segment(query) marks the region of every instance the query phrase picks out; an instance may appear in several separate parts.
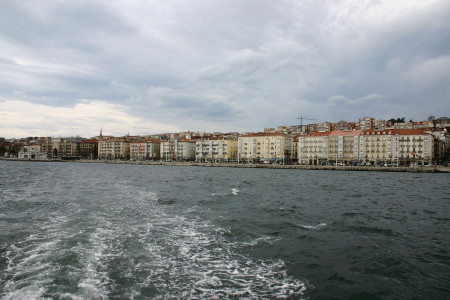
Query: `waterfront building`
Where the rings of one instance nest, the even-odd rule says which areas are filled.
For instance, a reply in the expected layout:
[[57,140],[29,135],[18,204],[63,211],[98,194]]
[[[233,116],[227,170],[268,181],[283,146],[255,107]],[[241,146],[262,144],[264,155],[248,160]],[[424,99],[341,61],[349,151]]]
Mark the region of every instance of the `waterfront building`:
[[306,136],[299,136],[298,155],[299,164],[321,164],[326,163],[330,164],[349,165],[363,164],[366,165],[420,165],[433,163],[442,160],[446,155],[445,148],[446,150],[445,142],[447,135],[443,132],[441,138],[437,138],[437,132],[433,135],[432,131],[421,129],[387,129],[383,130],[370,130],[336,131],[312,133]]
[[30,144],[28,145],[24,145],[19,152],[17,157],[20,159],[47,159],[47,153],[41,151],[41,145],[39,144]]
[[217,162],[228,161],[232,161],[237,159],[237,148],[238,142],[235,138],[217,137],[206,137],[196,141],[196,161],[212,161]]
[[175,151],[175,144],[172,140],[172,142],[169,140],[162,140],[160,143],[160,156],[161,160],[166,160],[164,161],[172,160],[176,160]]
[[130,158],[134,160],[144,160],[148,159],[153,160],[160,159],[160,140],[154,139],[143,139],[141,140],[134,141],[130,143]]
[[292,136],[280,133],[252,133],[244,135],[238,137],[238,161],[251,161],[284,162],[292,159],[292,143],[293,139]]
[[382,163],[389,164],[404,165],[430,163],[435,159],[434,151],[435,143],[432,133],[422,129],[387,129],[385,130],[370,130],[364,131],[360,138],[360,160],[370,164],[378,164]]
[[295,136],[293,139],[292,144],[292,160],[297,163],[298,161],[298,152],[299,136]]
[[98,140],[94,139],[88,139],[83,141],[79,142],[79,153],[81,158],[90,159],[97,159],[98,157]]
[[359,143],[358,138],[362,131],[363,130],[354,130],[352,131],[333,131],[329,133],[328,137],[328,141],[327,158],[329,162],[333,160],[335,164],[343,164],[347,165],[358,162],[358,157]]
[[160,154],[161,160],[175,160],[180,161],[178,160],[188,161],[195,160],[196,150],[196,144],[195,140],[188,139],[182,138],[184,139],[174,139],[161,141],[160,146]]
[[41,151],[46,153],[48,157],[57,158],[75,158],[80,156],[79,147],[79,143],[82,139],[80,138],[69,137],[71,138],[51,138],[43,142]]
[[98,140],[98,157],[101,159],[128,159],[130,156],[130,139],[127,137],[103,137]]
[[328,158],[328,137],[331,131],[327,131],[325,132],[314,132],[307,135],[298,137],[298,162],[301,164],[323,164],[327,162]]

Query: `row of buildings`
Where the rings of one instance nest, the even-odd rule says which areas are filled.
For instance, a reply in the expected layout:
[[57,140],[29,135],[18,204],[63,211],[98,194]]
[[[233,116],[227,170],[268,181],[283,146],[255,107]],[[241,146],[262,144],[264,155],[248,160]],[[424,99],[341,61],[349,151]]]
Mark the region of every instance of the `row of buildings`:
[[97,159],[112,160],[116,159],[178,161],[239,162],[268,163],[328,164],[351,165],[361,164],[380,165],[418,165],[439,163],[448,160],[449,138],[447,129],[432,128],[400,129],[336,130],[316,132],[300,135],[294,135],[281,132],[268,132],[221,135],[206,135],[198,136],[188,133],[161,137],[157,136],[148,137],[132,136],[117,137],[100,135],[92,139],[72,138],[47,138],[41,141],[23,145],[18,153],[17,157],[23,159],[40,159],[57,158],[69,160],[74,159]]

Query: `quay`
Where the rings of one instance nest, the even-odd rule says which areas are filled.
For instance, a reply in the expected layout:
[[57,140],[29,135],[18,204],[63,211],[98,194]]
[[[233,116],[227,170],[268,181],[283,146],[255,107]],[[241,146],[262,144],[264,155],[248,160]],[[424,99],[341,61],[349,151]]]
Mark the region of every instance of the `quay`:
[[299,165],[293,164],[289,165],[275,164],[237,163],[224,163],[218,162],[214,163],[206,162],[176,162],[154,161],[141,161],[119,160],[72,160],[68,161],[64,160],[42,160],[32,159],[0,158],[0,160],[12,161],[43,162],[54,162],[77,163],[97,163],[120,164],[143,165],[153,165],[176,166],[217,167],[240,168],[254,168],[277,169],[288,169],[311,170],[327,170],[350,171],[394,172],[405,172],[428,173],[450,173],[450,167],[437,167],[433,166],[425,167],[403,167],[365,166],[346,166],[324,165]]

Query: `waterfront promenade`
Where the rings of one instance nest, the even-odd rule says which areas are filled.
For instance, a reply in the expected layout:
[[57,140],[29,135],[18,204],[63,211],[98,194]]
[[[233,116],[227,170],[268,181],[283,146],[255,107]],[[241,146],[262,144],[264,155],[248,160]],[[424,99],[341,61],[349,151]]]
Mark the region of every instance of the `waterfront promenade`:
[[85,163],[98,163],[121,164],[144,165],[154,165],[177,166],[217,167],[242,168],[256,168],[279,169],[290,169],[313,170],[330,170],[353,171],[367,171],[390,172],[406,172],[429,173],[450,173],[450,167],[436,167],[432,166],[428,167],[399,167],[357,166],[346,166],[324,165],[296,165],[294,164],[290,165],[268,164],[239,163],[227,163],[181,162],[150,161],[108,160],[75,160],[71,161],[59,160],[39,160],[17,159],[12,159],[0,158],[0,160],[12,161],[47,162]]

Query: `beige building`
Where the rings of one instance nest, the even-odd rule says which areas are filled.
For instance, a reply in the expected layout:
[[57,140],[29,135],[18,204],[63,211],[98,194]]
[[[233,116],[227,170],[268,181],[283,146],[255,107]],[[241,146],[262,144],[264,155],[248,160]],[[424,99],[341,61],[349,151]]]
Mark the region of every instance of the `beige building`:
[[298,155],[300,164],[321,164],[326,163],[330,164],[347,165],[365,164],[370,165],[420,165],[434,162],[439,159],[441,151],[436,150],[442,143],[432,135],[430,131],[419,129],[405,130],[407,129],[387,129],[383,130],[365,130],[343,131],[335,131],[320,133],[312,133],[307,136],[303,136],[299,137]]
[[152,139],[143,139],[141,140],[134,141],[130,143],[130,158],[134,160],[143,160],[148,159],[153,160],[160,159],[160,140]]
[[335,164],[343,164],[348,165],[353,162],[357,163],[358,159],[359,140],[359,136],[362,132],[362,130],[356,130],[352,131],[333,131],[329,133],[328,140],[328,146],[327,157],[328,161],[334,161]]
[[52,138],[42,143],[42,152],[46,153],[48,157],[58,158],[79,157],[80,154],[79,149],[79,145],[80,139],[76,138]]
[[360,152],[359,159],[370,164],[378,164],[382,163],[400,165],[408,165],[418,163],[430,163],[433,159],[434,143],[434,139],[430,132],[420,129],[388,129],[384,130],[367,130],[363,132],[360,137]]
[[277,162],[284,162],[292,159],[292,155],[293,137],[285,134],[277,133],[252,133],[244,135],[238,137],[238,161],[254,161]]
[[313,132],[308,135],[304,136],[299,136],[298,141],[298,162],[301,164],[322,164],[326,162],[328,158],[328,138],[330,131],[325,132]]
[[196,141],[196,161],[218,161],[220,162],[225,161],[230,161],[237,160],[237,149],[238,141],[232,138],[218,137],[207,137]]
[[125,137],[104,137],[98,141],[98,157],[101,159],[126,159],[130,157],[130,142],[129,138]]
[[160,146],[160,154],[161,160],[178,160],[176,161],[185,160],[190,161],[195,160],[196,150],[196,144],[195,140],[187,139],[174,139],[172,140],[167,140],[161,141]]

